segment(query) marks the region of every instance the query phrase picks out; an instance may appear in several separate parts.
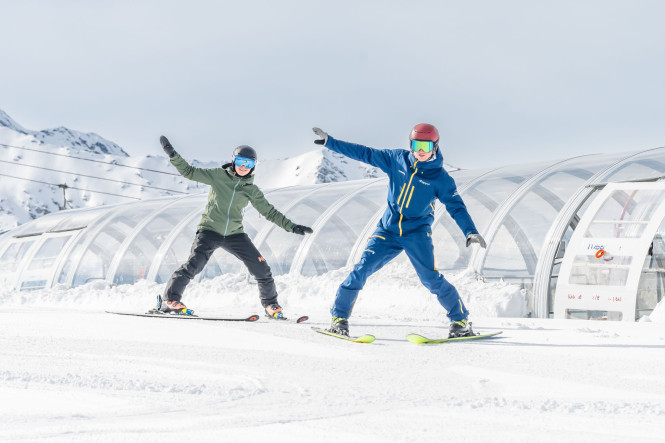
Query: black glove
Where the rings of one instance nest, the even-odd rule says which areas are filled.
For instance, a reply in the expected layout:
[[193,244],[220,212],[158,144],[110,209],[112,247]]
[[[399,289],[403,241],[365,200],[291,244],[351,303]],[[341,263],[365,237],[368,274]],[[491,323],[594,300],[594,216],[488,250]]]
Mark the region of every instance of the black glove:
[[325,145],[325,142],[326,144],[328,138],[328,134],[319,128],[316,127],[312,128],[312,129],[315,134],[321,138],[314,141],[315,144]]
[[169,141],[165,136],[161,136],[160,138],[160,142],[166,154],[171,158],[175,156],[176,152],[172,146]]
[[479,234],[472,234],[474,233],[467,235],[466,242],[466,246],[468,247],[473,243],[478,243],[482,248],[486,248],[486,243],[483,237]]
[[306,233],[310,234],[314,232],[313,231],[312,228],[301,225],[295,225],[292,232],[299,235],[305,235]]

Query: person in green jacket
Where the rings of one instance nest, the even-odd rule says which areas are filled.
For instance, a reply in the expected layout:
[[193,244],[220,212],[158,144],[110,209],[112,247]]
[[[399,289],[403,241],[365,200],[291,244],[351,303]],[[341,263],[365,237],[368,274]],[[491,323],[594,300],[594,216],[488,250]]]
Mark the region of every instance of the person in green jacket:
[[242,228],[243,209],[250,203],[267,219],[289,232],[301,235],[314,232],[311,228],[294,223],[270,204],[260,189],[254,183],[254,170],[257,158],[256,150],[246,145],[238,146],[233,153],[233,161],[218,168],[205,169],[193,167],[177,153],[167,138],[161,135],[160,143],[173,164],[181,175],[188,179],[210,185],[208,202],[197,229],[190,255],[186,262],[175,271],[167,285],[163,297],[159,297],[157,309],[162,312],[180,314],[193,314],[181,301],[184,290],[194,276],[201,272],[215,250],[220,247],[241,260],[258,283],[261,303],[269,317],[283,318],[283,312],[277,301],[277,291],[269,266]]

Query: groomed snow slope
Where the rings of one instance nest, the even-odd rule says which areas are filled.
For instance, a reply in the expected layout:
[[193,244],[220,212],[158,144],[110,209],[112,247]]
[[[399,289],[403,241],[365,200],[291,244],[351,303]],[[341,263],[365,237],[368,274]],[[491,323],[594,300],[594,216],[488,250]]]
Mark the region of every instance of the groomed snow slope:
[[[328,309],[344,270],[317,278],[277,277],[277,283],[287,315],[310,314],[310,322],[298,325],[277,323],[264,318],[254,323],[228,323],[118,316],[104,313],[104,309],[145,310],[164,286],[148,283],[110,288],[98,283],[76,288],[24,293],[0,290],[0,441],[161,441],[316,442],[460,442],[662,441],[665,424],[665,326],[658,322],[616,323],[522,319],[526,306],[518,288],[502,283],[481,283],[468,274],[448,276],[460,289],[477,331],[504,331],[500,338],[472,343],[417,347],[403,339],[410,331],[438,337],[447,334],[446,320],[434,297],[417,284],[414,274],[392,266],[371,278],[356,305],[351,323],[351,334],[373,333],[378,339],[371,345],[349,343],[312,332],[310,326],[327,326],[329,319]],[[243,315],[260,312],[256,287],[239,276],[225,276],[188,287],[184,301],[201,314]]]

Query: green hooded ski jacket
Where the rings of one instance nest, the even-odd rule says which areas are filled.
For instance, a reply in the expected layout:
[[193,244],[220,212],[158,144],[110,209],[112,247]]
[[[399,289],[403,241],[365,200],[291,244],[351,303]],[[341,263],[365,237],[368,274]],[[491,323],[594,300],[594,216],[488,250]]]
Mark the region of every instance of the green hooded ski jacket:
[[207,205],[197,228],[216,232],[223,236],[227,236],[244,232],[242,222],[244,209],[250,202],[256,210],[268,220],[289,232],[293,232],[294,223],[270,204],[260,189],[253,183],[254,179],[253,175],[242,177],[234,175],[231,163],[220,168],[197,168],[190,165],[179,154],[175,154],[170,160],[182,176],[191,180],[210,185]]

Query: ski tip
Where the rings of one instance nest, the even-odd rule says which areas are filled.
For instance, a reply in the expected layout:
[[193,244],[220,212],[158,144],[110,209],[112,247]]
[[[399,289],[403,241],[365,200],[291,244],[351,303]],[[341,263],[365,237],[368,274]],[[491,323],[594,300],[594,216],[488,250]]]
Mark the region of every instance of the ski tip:
[[296,323],[301,323],[306,321],[310,318],[307,316],[302,316],[296,319]]
[[371,343],[375,341],[375,336],[369,334],[365,334],[351,341],[358,343]]
[[255,315],[257,314],[253,315],[252,315],[247,318],[246,321],[251,322],[257,321],[259,319],[259,315]]
[[409,342],[420,345],[426,343],[431,340],[421,335],[417,334],[408,334],[406,338]]

